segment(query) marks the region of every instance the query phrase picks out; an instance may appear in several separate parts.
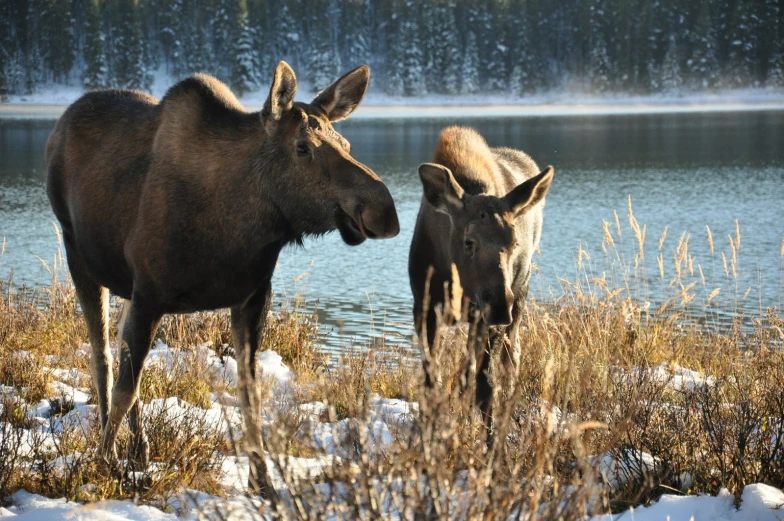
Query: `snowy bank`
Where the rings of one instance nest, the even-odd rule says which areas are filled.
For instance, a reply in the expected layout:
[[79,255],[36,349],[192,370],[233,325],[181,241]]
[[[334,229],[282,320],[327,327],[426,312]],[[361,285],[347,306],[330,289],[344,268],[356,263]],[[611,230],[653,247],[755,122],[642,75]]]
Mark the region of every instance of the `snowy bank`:
[[[21,490],[10,498],[14,505],[8,508],[0,508],[0,518],[17,521],[46,521],[57,519],[72,521],[139,521],[215,519],[223,519],[227,512],[234,512],[228,519],[261,519],[252,515],[253,510],[248,501],[240,498],[230,499],[226,501],[193,491],[186,491],[185,497],[170,502],[172,513],[165,513],[153,507],[136,505],[131,501],[104,501],[87,505],[83,505],[62,499],[50,499]],[[589,521],[784,521],[784,492],[769,486],[760,484],[752,484],[744,488],[739,509],[734,506],[734,497],[724,489],[716,496],[685,496],[665,495],[649,507],[632,509],[622,514],[594,516]],[[211,512],[215,514],[204,516],[200,514]]]
[[[363,460],[383,460],[394,453],[395,444],[410,435],[420,404],[371,394],[368,398],[365,417],[351,417],[329,422],[324,420],[328,407],[321,401],[296,401],[298,383],[294,374],[274,350],[260,352],[259,371],[271,384],[271,395],[263,405],[264,427],[269,429],[275,424],[277,407],[282,405],[297,416],[301,427],[295,435],[311,447],[306,457],[267,453],[267,463],[275,489],[286,499],[297,489],[292,483],[312,484],[314,489],[341,497],[352,490],[348,481],[327,481],[323,479],[330,468],[345,463],[356,466]],[[220,474],[216,479],[224,498],[197,490],[169,490],[161,498],[162,509],[134,504],[131,500],[102,501],[84,505],[64,499],[51,499],[19,490],[7,499],[10,506],[0,509],[0,517],[31,521],[58,519],[81,521],[105,520],[120,521],[132,520],[261,519],[256,513],[261,501],[245,496],[249,465],[246,454],[219,457]],[[744,487],[736,508],[736,498],[724,489],[716,496],[698,495],[664,495],[651,505],[612,515],[594,515],[589,521],[709,521],[784,521],[784,491],[757,482]],[[65,397],[72,403],[73,410],[59,417],[52,416],[52,403],[45,399],[26,410],[31,423],[19,449],[30,453],[34,435],[47,446],[54,446],[58,435],[65,431],[87,432],[96,421],[95,406],[89,404],[89,389],[77,387],[87,376],[74,369],[47,369],[53,378],[52,397]],[[202,409],[175,396],[151,400],[144,406],[144,415],[165,418],[171,425],[185,418],[194,418],[230,438],[242,430],[236,396],[213,393],[211,403]],[[148,367],[171,373],[184,366],[195,366],[228,390],[236,383],[236,361],[228,355],[219,356],[208,342],[189,349],[174,348],[158,339],[147,360]],[[623,451],[590,456],[585,458],[601,477],[586,489],[596,497],[606,488],[615,489],[661,465],[660,459],[642,451]],[[622,373],[632,379],[644,376],[677,392],[717,386],[714,378],[675,364],[663,364],[648,368],[627,370]],[[383,490],[377,496],[383,499],[383,518],[395,519],[404,518],[392,497],[403,489],[400,481],[384,482],[384,477],[373,474],[366,483]],[[568,429],[567,414],[551,403],[536,399],[530,412],[549,424],[552,432]],[[463,470],[456,478],[447,497],[455,506],[471,498],[465,491],[467,480]],[[81,454],[57,459],[52,465],[62,471],[72,464]],[[3,385],[0,392],[8,396],[20,393],[18,388]],[[88,357],[89,349],[82,345],[76,356]],[[19,350],[15,355],[24,359],[30,354]],[[592,497],[593,515],[599,506]],[[148,469],[154,475],[157,462]],[[8,424],[0,423],[0,429],[11,428]]]
[[[419,97],[391,96],[374,92],[371,87],[360,108],[352,115],[352,119],[387,119],[473,117],[530,117],[713,112],[764,111],[784,111],[784,90],[750,89],[705,93],[637,96],[618,94],[595,96],[582,93],[556,92],[520,97],[500,94],[452,96],[440,95],[427,95]],[[67,106],[83,94],[82,88],[70,86],[54,86],[31,95],[10,96],[7,103],[0,103],[0,119],[57,119]],[[267,95],[266,88],[243,96],[240,101],[251,111],[260,111]],[[153,86],[153,94],[160,98],[165,94],[167,85]],[[315,94],[300,90],[298,100],[310,100]]]

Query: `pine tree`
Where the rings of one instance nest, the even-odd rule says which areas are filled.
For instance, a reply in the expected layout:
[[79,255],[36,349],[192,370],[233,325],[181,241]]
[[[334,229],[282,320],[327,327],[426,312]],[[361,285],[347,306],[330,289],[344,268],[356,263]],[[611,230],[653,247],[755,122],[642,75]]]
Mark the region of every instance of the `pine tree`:
[[670,44],[661,66],[660,77],[660,83],[662,91],[668,93],[676,93],[681,89],[683,82],[679,53],[674,35],[670,40]]
[[771,47],[767,65],[767,72],[765,80],[765,87],[781,88],[784,87],[784,18],[784,3],[780,3],[776,0],[768,0],[767,5],[768,9],[766,20],[774,20],[777,22],[769,22],[771,27],[768,32],[769,36],[769,43]]
[[172,58],[175,51],[175,42],[177,38],[177,26],[178,6],[176,0],[158,0],[158,35],[157,33],[158,46],[165,66],[165,70],[169,75],[173,74],[173,67]]
[[711,15],[711,3],[707,2],[701,4],[696,24],[690,35],[692,52],[686,63],[692,83],[695,87],[704,89],[712,87],[716,83],[719,69],[715,25]]
[[276,58],[271,51],[274,47],[274,43],[272,40],[275,36],[269,15],[269,6],[267,0],[248,0],[248,18],[250,27],[253,31],[254,42],[253,46],[255,53],[255,60],[258,65],[258,71],[259,87],[265,86],[272,76],[272,72],[277,63]]
[[522,95],[534,91],[536,87],[534,57],[531,53],[531,44],[529,36],[530,31],[525,14],[525,1],[517,1],[510,6],[510,10],[519,15],[512,19],[510,26],[511,33],[509,38],[512,43],[511,54],[511,70],[509,82],[509,88],[515,95]]
[[643,16],[641,5],[645,0],[610,0],[607,5],[610,12],[608,17],[613,21],[609,39],[611,71],[610,78],[610,89],[617,91],[627,91],[633,88],[641,74],[642,66],[646,62],[640,62],[638,57],[639,47],[645,43],[638,38],[640,31],[641,16]]
[[55,82],[62,83],[66,81],[74,64],[75,43],[72,11],[70,1],[46,0],[35,9],[40,9],[35,14],[38,20],[40,34],[39,41],[41,55],[44,61],[44,69]]
[[0,95],[0,99],[13,94],[20,94],[25,92],[27,54],[25,50],[28,38],[26,29],[28,12],[27,6],[9,2],[0,2],[0,74],[3,91]]
[[41,40],[40,19],[39,13],[46,8],[41,0],[27,2],[27,8],[24,13],[23,18],[24,27],[19,36],[21,41],[19,48],[23,70],[23,79],[20,91],[31,95],[38,84],[42,83],[45,77],[45,63],[40,44]]
[[470,3],[453,0],[245,0],[247,22],[236,25],[238,0],[0,0],[0,97],[38,90],[43,82],[67,83],[78,77],[86,87],[109,85],[149,88],[153,70],[163,63],[168,74],[177,79],[202,69],[246,89],[251,87],[253,76],[268,78],[275,63],[285,58],[305,81],[323,86],[345,70],[365,62],[372,65],[374,81],[390,94],[406,94],[509,91],[521,94],[571,81],[583,81],[595,90],[654,91],[686,87],[699,89],[782,85],[783,79],[784,0],[573,0],[557,3],[546,0],[478,0]]
[[509,51],[507,41],[507,23],[506,0],[490,0],[488,23],[492,29],[492,36],[488,44],[489,52],[487,67],[487,88],[491,91],[503,91],[507,89],[508,75],[508,71],[507,64]]
[[45,66],[44,59],[42,55],[37,41],[33,41],[28,48],[28,53],[25,60],[24,75],[24,92],[31,95],[35,90],[36,86],[43,82],[44,78]]
[[[191,72],[191,68],[188,60],[186,39],[191,33],[184,33],[180,31],[181,27],[188,26],[187,21],[187,12],[184,4],[185,0],[172,0],[170,5],[171,11],[170,32],[171,30],[171,51],[170,58],[171,72],[175,78],[181,78]],[[168,30],[166,36],[168,39]]]
[[784,88],[784,37],[780,37],[775,44],[773,51],[771,54],[769,61],[767,78],[765,83],[767,87],[773,87]]
[[234,53],[236,49],[238,34],[239,20],[243,15],[239,13],[244,9],[245,25],[247,25],[247,8],[243,3],[243,7],[239,6],[237,0],[215,0],[209,18],[209,33],[211,37],[211,55],[209,61],[212,68],[210,73],[225,81],[234,82],[234,68],[237,57]]
[[246,92],[257,88],[259,84],[260,68],[256,51],[254,47],[256,39],[255,30],[249,25],[247,6],[245,0],[234,0],[237,2],[235,27],[233,31],[236,36],[229,54],[232,58],[231,63],[231,87],[241,96]]
[[142,30],[139,9],[138,0],[115,0],[114,9],[116,23],[113,27],[111,45],[114,50],[109,83],[119,88],[139,89],[149,91],[152,83],[152,76],[147,69],[148,55],[142,35]]
[[343,4],[343,9],[340,16],[341,20],[340,29],[339,51],[341,62],[345,68],[352,68],[364,64],[369,64],[372,60],[373,37],[372,33],[373,17],[371,0],[346,0]]
[[191,0],[174,0],[173,10],[174,14],[174,25],[176,37],[172,57],[172,67],[175,77],[182,78],[196,72],[211,70],[210,63],[211,48],[206,29],[207,25],[205,21],[209,14],[200,8],[201,4]]
[[84,86],[89,89],[101,88],[105,86],[106,76],[107,70],[104,43],[105,37],[101,25],[100,0],[85,0],[85,16],[86,22],[84,36],[84,42],[83,53],[85,66],[82,77],[82,81]]
[[658,22],[657,13],[650,1],[643,1],[640,7],[639,25],[636,31],[634,44],[635,54],[634,61],[637,71],[633,86],[637,91],[648,92],[653,88],[653,84],[658,82],[658,71],[655,64],[657,60],[658,44]]
[[319,2],[312,6],[308,22],[309,35],[310,39],[306,59],[307,65],[303,75],[315,91],[319,91],[329,86],[339,73],[340,66],[337,45],[336,30],[331,21],[337,19],[336,6],[332,0],[313,0]]
[[531,57],[528,53],[526,48],[522,48],[514,54],[514,64],[509,82],[509,87],[513,93],[520,96],[532,92],[535,88],[535,83],[533,79],[532,68],[532,62]]
[[608,42],[606,26],[608,25],[606,19],[605,2],[602,0],[597,0],[590,8],[590,47],[588,61],[588,80],[591,87],[595,92],[605,92],[610,88],[612,69],[609,54]]
[[425,78],[425,58],[418,19],[419,2],[412,0],[406,0],[404,10],[404,16],[401,22],[400,36],[404,44],[403,53],[403,74],[404,94],[408,96],[417,96],[427,93]]
[[476,2],[470,2],[464,12],[464,22],[474,36],[477,53],[476,68],[477,66],[477,79],[479,83],[477,88],[484,88],[488,86],[490,76],[492,74],[488,67],[491,62],[491,53],[494,46],[495,48],[495,37],[491,21],[491,13],[490,6],[494,0],[481,0]]
[[468,32],[464,55],[462,73],[461,93],[466,94],[476,93],[479,89],[479,55],[476,37],[474,33],[470,31]]
[[454,12],[456,6],[449,0],[435,0],[428,4],[429,8],[425,12],[425,38],[424,42],[427,66],[425,72],[427,90],[431,92],[437,92],[449,94],[456,94],[459,88],[461,56],[459,54],[459,42]]
[[297,5],[287,0],[274,0],[270,5],[270,13],[275,31],[272,37],[274,44],[273,54],[275,62],[285,60],[297,70],[307,66],[307,61],[300,58],[305,47],[304,37],[301,33],[301,25],[297,22],[293,10]]
[[20,48],[17,48],[12,56],[10,56],[6,66],[6,83],[9,94],[20,94],[28,92],[28,85],[35,86],[35,75],[28,76],[27,64],[30,57],[25,55]]
[[735,88],[744,87],[755,84],[756,79],[753,73],[755,66],[753,59],[756,49],[755,16],[753,12],[751,2],[739,2],[738,4],[725,6],[728,17],[728,21],[725,32],[728,46],[726,60],[720,86],[726,88]]
[[0,4],[0,102],[5,102],[10,91],[9,79],[9,75],[11,68],[11,49],[14,40],[12,34],[13,27],[11,19],[11,8],[10,3]]
[[405,42],[403,40],[402,33],[403,6],[401,0],[392,0],[385,3],[386,10],[383,17],[387,20],[385,28],[385,40],[386,44],[383,75],[384,77],[383,88],[386,93],[395,96],[401,96],[404,92]]

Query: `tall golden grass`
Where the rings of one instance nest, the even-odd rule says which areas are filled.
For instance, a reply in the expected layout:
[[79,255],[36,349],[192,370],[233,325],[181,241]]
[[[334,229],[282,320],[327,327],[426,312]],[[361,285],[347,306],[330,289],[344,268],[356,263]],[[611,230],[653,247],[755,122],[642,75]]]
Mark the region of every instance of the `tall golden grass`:
[[[589,513],[614,512],[653,501],[664,493],[715,493],[723,486],[739,497],[745,485],[757,482],[784,487],[784,322],[775,310],[743,311],[744,289],[738,284],[741,224],[728,239],[728,251],[721,252],[709,227],[705,230],[712,265],[706,270],[690,252],[691,235],[672,236],[666,227],[646,257],[646,226],[636,221],[630,199],[624,226],[617,212],[603,227],[602,255],[594,256],[579,246],[575,279],[561,279],[563,293],[549,302],[530,301],[523,326],[521,370],[512,394],[497,395],[496,445],[488,452],[483,440],[484,430],[461,372],[468,359],[465,328],[446,330],[433,358],[441,383],[432,390],[424,388],[421,363],[402,346],[385,346],[384,350],[345,349],[338,364],[330,364],[320,347],[316,318],[296,307],[271,316],[264,347],[276,349],[295,372],[300,384],[287,399],[268,402],[275,420],[266,433],[267,451],[289,492],[270,508],[282,519],[318,519],[326,512],[353,519],[379,519],[394,513],[413,519],[458,518],[576,519]],[[20,488],[87,501],[135,496],[154,505],[183,486],[217,492],[219,457],[241,451],[241,440],[231,444],[196,424],[175,428],[156,418],[147,419],[154,459],[179,471],[159,474],[122,486],[90,469],[97,430],[81,436],[65,431],[57,452],[38,451],[36,462],[80,453],[67,478],[57,478],[42,465],[30,471],[30,457],[14,456],[24,418],[18,412],[51,394],[51,374],[41,367],[76,368],[88,375],[87,360],[73,354],[87,339],[72,289],[57,277],[49,287],[20,291],[0,282],[0,383],[25,389],[1,414],[0,457],[0,498]],[[231,344],[227,313],[202,313],[167,318],[158,334],[169,345],[187,347],[211,341],[216,348]],[[319,449],[310,442],[312,422],[297,404],[318,400],[325,405],[321,421],[340,425],[341,444],[318,476],[303,478],[291,464],[290,456],[318,457]],[[146,398],[174,396],[203,407],[214,384],[187,363],[167,374],[152,375]],[[403,399],[418,404],[414,413],[389,426],[392,440],[382,445],[374,435],[371,395]],[[707,378],[680,382],[681,366]],[[18,364],[15,354],[24,350],[36,363]],[[625,254],[624,232],[633,238],[633,255]],[[734,318],[718,322],[717,308]],[[652,303],[651,294],[668,296]],[[784,274],[784,241],[780,252]]]

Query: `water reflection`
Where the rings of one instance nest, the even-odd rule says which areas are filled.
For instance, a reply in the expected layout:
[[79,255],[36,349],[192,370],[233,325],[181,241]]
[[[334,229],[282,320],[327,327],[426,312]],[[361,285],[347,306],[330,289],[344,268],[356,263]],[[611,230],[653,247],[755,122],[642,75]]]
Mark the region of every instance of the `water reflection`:
[[[532,282],[532,296],[549,300],[563,293],[560,279],[575,280],[578,245],[588,251],[591,259],[583,259],[592,277],[615,277],[620,284],[625,274],[608,270],[613,258],[634,261],[636,241],[627,223],[627,200],[630,195],[638,222],[647,225],[644,266],[648,283],[629,287],[631,293],[657,302],[677,294],[682,288],[665,284],[675,277],[674,258],[678,244],[688,237],[689,280],[697,280],[698,298],[705,298],[717,285],[723,288],[716,302],[753,309],[781,305],[784,270],[779,252],[784,230],[784,112],[518,118],[512,119],[348,121],[336,125],[351,142],[353,155],[380,173],[395,199],[401,224],[401,235],[388,241],[369,241],[355,248],[344,245],[337,235],[307,240],[304,247],[283,250],[273,284],[283,299],[300,292],[317,305],[320,320],[334,331],[329,340],[334,346],[353,337],[362,340],[375,336],[410,336],[410,297],[406,267],[408,247],[422,192],[416,170],[419,163],[430,160],[439,131],[449,124],[469,124],[483,133],[491,144],[524,148],[540,165],[555,164],[556,178],[548,196],[538,272]],[[50,211],[43,188],[43,146],[53,123],[0,120],[0,236],[6,236],[6,254],[0,258],[0,274],[13,270],[16,283],[43,283],[50,277],[36,257],[51,260],[57,249]],[[602,220],[615,224],[615,209],[622,224],[622,237],[616,237],[616,251],[602,251]],[[737,257],[737,279],[725,275],[723,252],[732,271],[729,237],[735,235],[735,220],[740,221],[741,247]],[[715,245],[713,254],[708,247],[706,224],[711,230]],[[664,283],[659,282],[658,255],[664,263]],[[660,251],[658,242],[666,226],[669,231]],[[699,268],[707,282],[703,288]]]

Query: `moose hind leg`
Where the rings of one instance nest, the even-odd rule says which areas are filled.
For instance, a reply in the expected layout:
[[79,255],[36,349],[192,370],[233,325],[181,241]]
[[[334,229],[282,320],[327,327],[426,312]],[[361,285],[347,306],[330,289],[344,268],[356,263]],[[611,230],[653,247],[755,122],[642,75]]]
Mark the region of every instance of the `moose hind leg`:
[[88,337],[91,347],[90,367],[97,396],[102,435],[106,427],[111,399],[111,391],[113,383],[112,362],[112,356],[109,343],[109,333],[108,310],[109,291],[97,283],[90,277],[85,268],[82,260],[71,245],[67,233],[64,241],[69,268],[79,302],[87,324]]
[[262,288],[246,304],[231,309],[231,322],[238,372],[238,391],[241,410],[245,423],[244,443],[250,460],[249,489],[265,498],[273,499],[277,494],[270,480],[264,456],[264,447],[261,420],[261,398],[256,380],[256,354],[263,340],[264,329],[271,300],[271,286],[269,282]]
[[[102,438],[102,452],[105,458],[110,461],[116,461],[116,454],[115,443],[118,430],[123,419],[138,398],[138,389],[143,366],[151,345],[153,335],[159,323],[161,315],[154,306],[146,305],[142,299],[134,294],[122,336],[123,340],[120,347],[120,368],[117,381],[112,392],[112,403],[106,429]],[[130,420],[133,434],[143,433],[141,426],[141,414],[138,405]]]
[[[129,460],[140,468],[146,468],[149,464],[149,457],[150,449],[149,442],[144,429],[141,404],[140,400],[136,399],[131,407],[128,416],[130,430],[131,434],[129,454]],[[126,322],[129,310],[131,305],[131,301],[123,299],[121,311],[118,326],[119,336],[121,336]],[[120,343],[123,341],[119,339]]]
[[141,403],[137,396],[133,403],[128,414],[128,418],[131,435],[129,451],[129,460],[140,469],[147,469],[150,459],[150,444],[144,428]]

